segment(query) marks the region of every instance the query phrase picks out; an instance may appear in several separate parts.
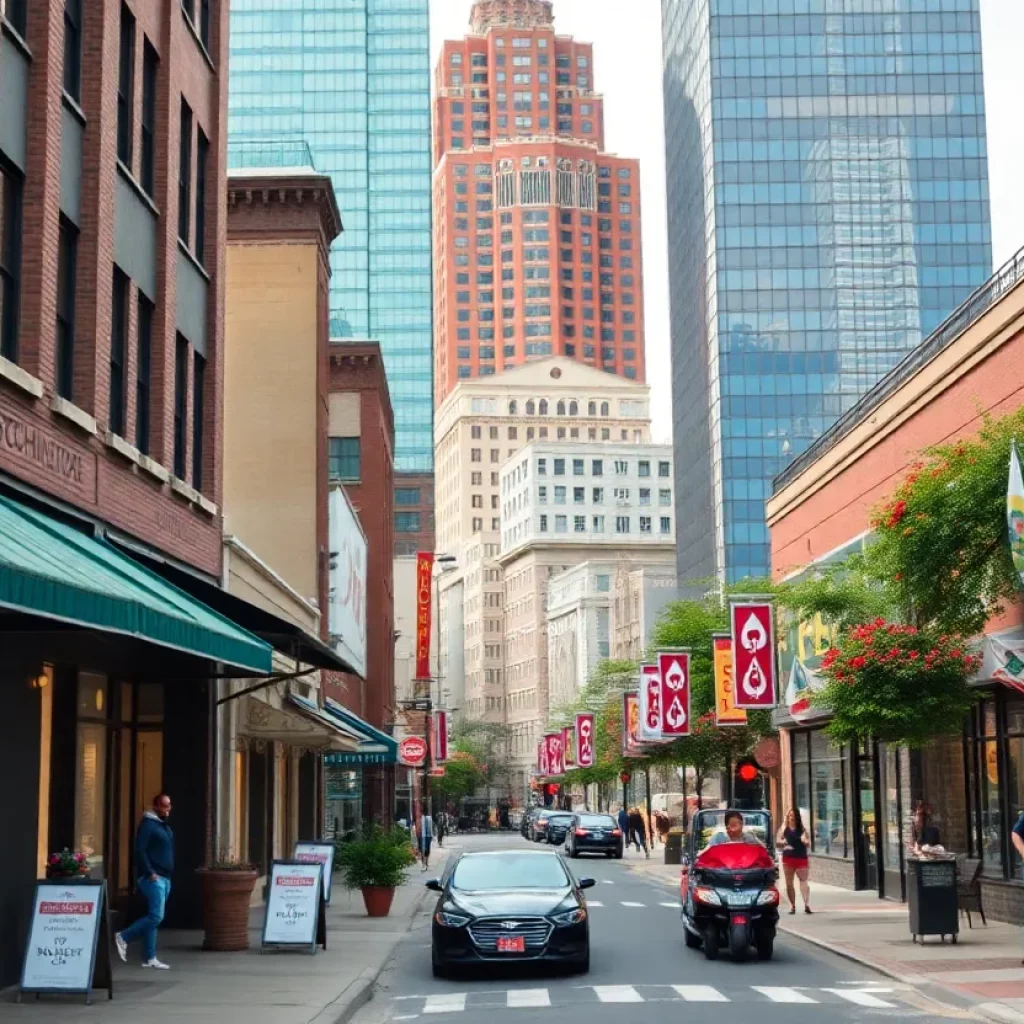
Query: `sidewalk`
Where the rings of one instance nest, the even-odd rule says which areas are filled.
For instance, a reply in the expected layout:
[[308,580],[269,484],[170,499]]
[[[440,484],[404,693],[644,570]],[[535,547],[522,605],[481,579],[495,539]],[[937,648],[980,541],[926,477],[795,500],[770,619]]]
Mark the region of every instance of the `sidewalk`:
[[[24,1004],[14,1005],[15,989],[0,993],[0,1017],[7,1023],[50,1020],[58,1003],[61,1021],[114,1024],[221,1024],[227,1019],[253,1024],[344,1024],[371,998],[375,981],[431,893],[423,886],[424,875],[418,864],[409,869],[405,884],[397,889],[389,918],[371,919],[366,916],[360,892],[342,889],[336,878],[332,903],[328,908],[327,948],[312,956],[307,953],[259,951],[264,907],[254,908],[250,920],[251,949],[238,953],[201,952],[201,932],[160,931],[158,955],[172,965],[170,972],[144,970],[138,965],[137,950],[130,950],[128,964],[121,963],[114,951],[114,1000],[108,1001],[105,989],[93,992],[93,1006],[85,1006],[82,996],[26,996]],[[441,849],[432,857],[431,876],[440,871],[447,850]]]
[[[879,900],[875,892],[856,892],[815,882],[811,880],[812,915],[805,915],[799,902],[797,915],[788,915],[788,902],[784,894],[780,929],[901,982],[919,987],[936,999],[959,1006],[967,1006],[991,1020],[1024,1024],[1024,948],[1019,927],[992,921],[983,927],[978,914],[972,914],[975,928],[968,928],[966,916],[962,917],[957,945],[931,937],[915,945],[909,931],[907,905]],[[678,889],[681,868],[652,860],[633,860],[629,867]]]

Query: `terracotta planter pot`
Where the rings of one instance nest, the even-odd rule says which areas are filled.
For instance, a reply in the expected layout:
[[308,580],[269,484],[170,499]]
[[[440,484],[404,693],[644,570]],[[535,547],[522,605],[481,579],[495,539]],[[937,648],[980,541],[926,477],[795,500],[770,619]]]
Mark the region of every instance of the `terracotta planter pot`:
[[204,950],[217,951],[241,951],[249,948],[249,916],[251,896],[258,876],[255,871],[223,871],[200,869],[203,890]]
[[385,917],[389,914],[395,891],[394,887],[365,886],[361,889],[367,914],[371,917]]

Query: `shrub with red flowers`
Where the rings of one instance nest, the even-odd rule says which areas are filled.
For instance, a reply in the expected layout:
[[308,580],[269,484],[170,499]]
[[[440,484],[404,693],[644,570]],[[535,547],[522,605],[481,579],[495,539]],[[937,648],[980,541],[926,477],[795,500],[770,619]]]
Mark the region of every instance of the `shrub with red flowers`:
[[967,650],[962,637],[933,629],[893,623],[880,618],[872,622],[849,627],[840,634],[838,645],[827,652],[819,669],[827,684],[813,698],[831,709],[833,717],[828,729],[835,742],[853,743],[868,737],[919,748],[933,737],[958,731],[974,700],[967,682],[980,665],[980,657]]
[[87,855],[83,852],[71,851],[66,847],[58,852],[51,853],[47,861],[46,874],[46,879],[74,879],[88,876],[89,870]]

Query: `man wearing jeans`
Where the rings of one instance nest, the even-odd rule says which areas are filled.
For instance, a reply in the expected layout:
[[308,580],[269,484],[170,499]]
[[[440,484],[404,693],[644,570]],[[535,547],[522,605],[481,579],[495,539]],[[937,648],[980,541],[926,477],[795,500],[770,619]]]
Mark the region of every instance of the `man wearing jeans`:
[[147,913],[122,932],[115,934],[116,947],[122,960],[127,962],[127,945],[140,938],[143,944],[142,966],[166,971],[170,967],[156,958],[156,932],[164,917],[165,903],[170,892],[174,861],[174,837],[167,820],[171,812],[171,801],[169,795],[161,794],[154,798],[152,811],[147,811],[138,827],[135,845],[135,864],[138,890],[147,900]]

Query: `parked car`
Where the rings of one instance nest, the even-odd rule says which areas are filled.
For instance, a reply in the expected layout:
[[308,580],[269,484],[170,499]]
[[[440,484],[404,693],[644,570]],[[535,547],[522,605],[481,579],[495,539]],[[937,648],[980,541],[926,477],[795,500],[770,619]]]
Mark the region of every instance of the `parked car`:
[[556,813],[549,814],[547,819],[546,840],[549,844],[559,846],[564,844],[574,817],[572,813],[568,812]]
[[623,858],[624,836],[615,818],[607,814],[581,812],[574,815],[568,829],[565,841],[566,851],[571,858],[576,858],[583,854],[596,853],[619,859]]
[[531,824],[529,838],[535,842],[544,842],[546,839],[548,821],[551,816],[558,812],[551,808],[541,808],[535,816]]
[[590,955],[588,911],[582,892],[596,884],[592,878],[574,879],[562,858],[554,851],[500,851],[463,853],[443,879],[431,879],[426,887],[439,893],[432,924],[431,960],[434,977],[444,977],[453,969],[502,962],[522,962],[563,963],[582,973],[589,971]]

